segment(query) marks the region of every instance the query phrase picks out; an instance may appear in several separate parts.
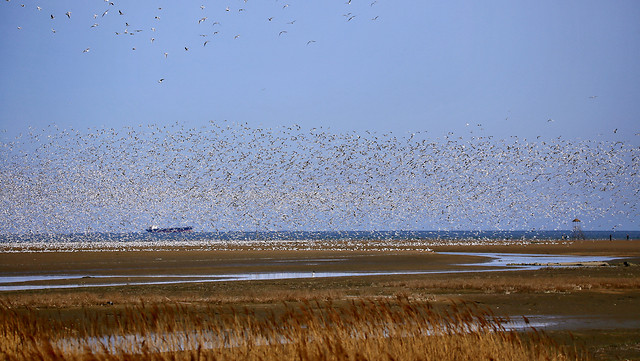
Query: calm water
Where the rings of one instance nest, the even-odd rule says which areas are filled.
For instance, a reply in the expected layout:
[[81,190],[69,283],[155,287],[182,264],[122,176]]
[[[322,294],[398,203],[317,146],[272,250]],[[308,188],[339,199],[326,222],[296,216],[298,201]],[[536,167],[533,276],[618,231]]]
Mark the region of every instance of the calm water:
[[[13,243],[98,242],[123,242],[192,241],[235,242],[242,241],[246,242],[275,241],[283,242],[290,241],[343,241],[366,240],[460,240],[552,240],[569,239],[573,235],[571,231],[563,230],[559,231],[288,231],[244,232],[235,231],[219,232],[158,233],[139,232],[135,233],[95,233],[73,234],[48,234],[0,235],[0,243]],[[616,240],[633,239],[640,239],[640,231],[583,231],[585,238],[589,240],[596,240],[609,239],[610,235]]]

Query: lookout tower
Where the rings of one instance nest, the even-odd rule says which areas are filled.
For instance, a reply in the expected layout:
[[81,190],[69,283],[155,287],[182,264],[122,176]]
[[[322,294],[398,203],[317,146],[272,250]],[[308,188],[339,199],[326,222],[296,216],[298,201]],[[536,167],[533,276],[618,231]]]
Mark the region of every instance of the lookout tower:
[[581,227],[581,221],[577,218],[576,218],[572,221],[573,225],[572,239],[577,240],[582,240],[586,239]]

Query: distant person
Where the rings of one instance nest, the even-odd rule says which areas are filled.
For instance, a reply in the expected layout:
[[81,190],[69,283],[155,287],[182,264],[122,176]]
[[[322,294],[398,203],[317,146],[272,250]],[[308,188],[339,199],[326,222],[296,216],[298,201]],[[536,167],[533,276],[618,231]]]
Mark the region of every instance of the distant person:
[[627,240],[631,239],[630,238],[629,234],[627,234],[626,237]]
[[612,234],[610,234],[609,239],[610,237],[610,241],[612,241]]

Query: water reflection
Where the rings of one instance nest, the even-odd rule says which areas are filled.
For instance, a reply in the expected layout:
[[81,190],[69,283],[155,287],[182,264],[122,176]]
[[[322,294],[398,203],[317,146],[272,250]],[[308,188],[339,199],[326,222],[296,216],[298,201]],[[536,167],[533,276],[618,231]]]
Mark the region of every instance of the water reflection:
[[[489,272],[515,270],[534,270],[549,267],[563,267],[610,261],[621,257],[558,255],[528,254],[496,253],[444,252],[439,254],[485,257],[489,259],[477,263],[459,264],[470,268],[454,269],[379,271],[343,271],[321,272],[310,271],[298,272],[272,272],[234,273],[199,275],[173,275],[169,274],[141,275],[32,275],[0,276],[0,291],[8,291],[94,287],[132,286],[137,285],[157,285],[233,281],[283,280],[290,279],[377,276],[446,273],[481,272]],[[64,284],[58,281],[69,281]]]

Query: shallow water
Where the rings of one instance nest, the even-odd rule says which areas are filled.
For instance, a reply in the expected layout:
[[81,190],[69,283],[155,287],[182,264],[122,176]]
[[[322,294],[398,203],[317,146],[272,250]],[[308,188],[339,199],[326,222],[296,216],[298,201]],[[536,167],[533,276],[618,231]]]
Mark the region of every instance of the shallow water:
[[[488,257],[488,261],[460,265],[465,266],[476,266],[472,269],[408,271],[365,271],[333,272],[273,272],[235,273],[200,275],[173,275],[169,274],[139,275],[32,275],[0,276],[0,291],[8,291],[50,289],[117,286],[138,285],[149,285],[236,281],[275,280],[313,278],[375,276],[446,273],[481,272],[489,272],[515,270],[534,270],[549,267],[567,267],[560,265],[546,265],[556,263],[573,263],[606,262],[620,257],[556,255],[493,253],[449,252],[439,252],[443,254],[454,255]],[[87,283],[87,280],[104,279],[104,283]],[[70,281],[67,283],[49,284],[50,281]],[[326,259],[318,259],[317,261],[329,261]],[[129,277],[137,281],[128,281]],[[491,267],[486,269],[476,267]]]

